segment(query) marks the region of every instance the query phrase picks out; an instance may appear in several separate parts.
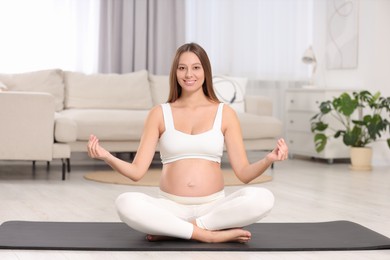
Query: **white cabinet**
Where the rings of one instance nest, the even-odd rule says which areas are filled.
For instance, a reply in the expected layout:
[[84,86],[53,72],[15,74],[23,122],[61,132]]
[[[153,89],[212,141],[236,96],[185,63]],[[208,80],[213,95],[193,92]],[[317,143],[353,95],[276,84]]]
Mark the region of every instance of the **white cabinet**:
[[[286,120],[285,124],[286,128],[286,135],[287,143],[289,146],[289,151],[291,155],[300,155],[326,159],[330,162],[338,158],[349,158],[349,148],[343,144],[341,138],[336,139],[330,138],[325,148],[321,153],[317,153],[315,149],[314,139],[314,135],[311,131],[311,118],[319,112],[319,107],[322,101],[330,100],[344,92],[350,92],[353,90],[320,89],[322,88],[301,88],[297,89],[288,89],[286,92],[285,109],[286,107]],[[335,121],[329,121],[330,127],[339,123]],[[333,134],[333,132],[329,132],[325,134]]]

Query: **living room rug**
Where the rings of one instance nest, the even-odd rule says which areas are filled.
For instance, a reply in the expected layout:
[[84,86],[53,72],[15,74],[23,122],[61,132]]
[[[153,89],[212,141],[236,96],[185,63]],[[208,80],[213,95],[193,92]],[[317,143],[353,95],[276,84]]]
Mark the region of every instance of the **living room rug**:
[[[146,175],[139,181],[135,182],[124,176],[114,171],[99,171],[88,173],[84,176],[85,179],[104,183],[117,184],[127,185],[148,186],[158,186],[161,172],[161,169],[149,169]],[[242,185],[243,183],[237,178],[232,170],[228,169],[224,169],[222,170],[224,177],[225,185],[227,186]],[[271,176],[264,174],[253,180],[250,184],[256,184],[265,182],[273,180]]]
[[126,224],[113,222],[109,223],[93,222],[44,222],[11,221],[3,223],[0,227],[0,249],[52,250],[84,250],[107,251],[310,251],[341,250],[367,250],[390,249],[390,239],[378,233],[353,222],[343,221],[308,223],[259,223],[251,225],[246,228],[252,232],[252,239],[247,243],[218,243],[214,244],[202,243],[189,240],[177,240],[153,242],[149,242],[145,239],[145,235],[130,228]]

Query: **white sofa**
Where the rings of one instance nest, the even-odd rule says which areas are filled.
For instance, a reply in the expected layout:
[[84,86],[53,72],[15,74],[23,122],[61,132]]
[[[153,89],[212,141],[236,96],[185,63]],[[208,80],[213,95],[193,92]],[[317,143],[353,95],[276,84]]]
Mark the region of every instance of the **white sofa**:
[[[42,108],[34,113],[40,116],[52,112],[55,121],[51,123],[52,118],[45,119],[46,123],[54,125],[53,131],[43,134],[55,144],[63,144],[69,147],[71,152],[85,152],[88,138],[91,133],[97,135],[105,148],[112,152],[136,152],[143,128],[143,124],[148,112],[153,106],[166,102],[169,91],[168,76],[159,76],[150,74],[145,70],[124,74],[86,74],[54,69],[17,74],[0,74],[0,84],[8,89],[0,95],[3,99],[7,99],[9,93],[17,92],[30,93],[25,99],[32,99],[39,93],[48,93],[54,97],[54,108],[50,109]],[[231,104],[237,111],[242,127],[244,142],[247,150],[272,150],[275,145],[275,140],[282,134],[282,122],[272,115],[272,103],[269,98],[261,96],[245,96],[245,89],[246,79],[238,78],[223,78],[219,82],[215,77],[215,87],[218,94],[223,99],[223,95],[234,88],[235,103]],[[10,111],[10,103],[0,102],[0,111],[9,111],[5,113],[0,113],[0,123],[14,118],[13,113],[19,113],[28,107],[24,101],[18,101],[15,110]],[[16,129],[14,135],[11,130],[5,138],[10,141],[10,145],[18,141],[18,136],[21,132]],[[5,149],[0,159],[13,159],[12,156],[8,156]],[[40,122],[31,120],[28,127],[34,127]],[[32,146],[37,145],[27,141],[25,146]],[[46,156],[43,160],[51,159]],[[19,153],[17,149],[12,153]],[[17,159],[24,159],[20,155]],[[27,156],[26,161],[31,159]]]
[[33,171],[35,171],[35,161],[47,161],[49,167],[49,162],[55,159],[61,159],[62,163],[62,179],[65,180],[66,167],[66,163],[68,172],[70,171],[70,147],[65,143],[58,143],[54,142],[54,97],[47,93],[15,92],[11,91],[7,92],[0,92],[0,160],[28,160],[33,161]]

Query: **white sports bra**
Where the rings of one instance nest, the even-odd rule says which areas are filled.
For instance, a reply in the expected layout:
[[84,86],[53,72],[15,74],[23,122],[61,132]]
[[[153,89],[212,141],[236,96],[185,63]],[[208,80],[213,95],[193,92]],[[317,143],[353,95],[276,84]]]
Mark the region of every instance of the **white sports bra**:
[[223,153],[224,137],[221,131],[223,103],[219,104],[212,129],[202,133],[193,135],[184,133],[175,129],[171,108],[169,103],[161,104],[164,118],[165,130],[159,141],[161,160],[164,165],[178,160],[192,158],[198,158],[212,161],[220,163]]

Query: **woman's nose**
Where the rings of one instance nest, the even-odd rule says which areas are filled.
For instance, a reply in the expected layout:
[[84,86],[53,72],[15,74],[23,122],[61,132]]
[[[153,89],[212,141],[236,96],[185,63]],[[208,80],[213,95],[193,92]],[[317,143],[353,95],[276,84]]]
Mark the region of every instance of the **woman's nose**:
[[189,68],[186,72],[185,76],[187,77],[187,78],[192,76],[192,70],[190,69]]

